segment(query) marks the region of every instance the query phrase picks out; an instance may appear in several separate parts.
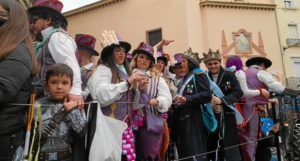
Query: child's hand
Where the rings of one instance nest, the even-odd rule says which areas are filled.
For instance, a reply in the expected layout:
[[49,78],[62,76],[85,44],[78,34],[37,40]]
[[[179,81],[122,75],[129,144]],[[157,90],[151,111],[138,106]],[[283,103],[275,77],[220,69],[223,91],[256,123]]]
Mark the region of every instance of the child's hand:
[[275,124],[272,128],[271,130],[275,132],[276,134],[278,132],[279,128],[279,124]]
[[61,110],[63,111],[65,110],[68,111],[77,106],[77,103],[73,101],[69,101],[71,102],[67,102],[63,104],[63,108],[65,108]]

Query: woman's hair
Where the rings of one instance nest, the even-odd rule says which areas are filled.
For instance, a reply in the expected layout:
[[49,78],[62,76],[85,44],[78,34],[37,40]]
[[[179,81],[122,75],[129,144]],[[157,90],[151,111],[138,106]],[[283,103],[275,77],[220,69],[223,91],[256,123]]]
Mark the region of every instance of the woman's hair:
[[232,56],[228,58],[226,63],[226,67],[228,68],[234,66],[236,67],[235,72],[241,70],[243,71],[243,65],[242,61],[239,56]]
[[188,58],[187,61],[188,59],[188,69],[190,73],[192,71],[196,68],[198,67],[193,63],[192,64],[192,60],[191,62]]
[[[112,53],[108,55],[106,59],[102,60],[102,64],[109,68],[110,68],[110,69],[112,73],[112,82],[117,83],[121,81],[121,78],[119,74],[119,69],[116,65],[115,60],[114,62],[114,57],[113,50],[111,51]],[[129,66],[127,61],[125,57],[125,60],[123,61],[123,65],[127,73],[127,75],[131,75],[131,71],[128,66]],[[98,62],[99,64],[99,61]]]
[[[160,72],[154,67],[154,61],[153,63],[150,59],[150,65],[148,69],[150,71],[150,75],[153,77],[158,77],[160,76]],[[137,54],[133,57],[131,62],[130,64],[130,68],[131,72],[134,68],[137,68],[137,59],[140,53]]]
[[39,66],[35,56],[31,39],[31,36],[29,32],[29,27],[27,14],[25,10],[17,1],[9,0],[0,0],[0,4],[8,13],[8,19],[0,29],[0,42],[1,40],[0,47],[0,61],[6,58],[12,50],[13,50],[21,43],[25,43],[30,52],[32,63],[31,76],[33,76],[38,73],[39,69]]
[[72,86],[73,78],[73,71],[68,65],[60,63],[58,63],[53,65],[47,70],[46,77],[46,82],[48,85],[48,82],[51,76],[68,76],[66,77],[70,78],[71,84]]
[[65,30],[67,30],[67,23],[61,21],[57,16],[47,13],[43,13],[39,12],[40,13],[33,13],[31,16],[31,20],[30,24],[35,23],[31,21],[34,19],[39,18],[46,20],[51,18],[51,23],[48,25],[53,27],[55,28],[59,28],[60,27],[64,29]]

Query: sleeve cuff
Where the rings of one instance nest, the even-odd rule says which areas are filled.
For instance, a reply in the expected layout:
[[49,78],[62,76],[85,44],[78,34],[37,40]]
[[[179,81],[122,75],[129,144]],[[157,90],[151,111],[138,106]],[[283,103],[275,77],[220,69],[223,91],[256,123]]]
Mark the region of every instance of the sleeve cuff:
[[129,87],[128,88],[128,83],[125,81],[124,81],[120,83],[121,92],[123,92],[127,91]]
[[81,88],[78,88],[73,86],[69,92],[69,94],[77,95],[81,95]]
[[186,99],[186,102],[184,103],[188,103],[192,101],[192,97],[188,95],[187,95],[183,97],[187,98]]

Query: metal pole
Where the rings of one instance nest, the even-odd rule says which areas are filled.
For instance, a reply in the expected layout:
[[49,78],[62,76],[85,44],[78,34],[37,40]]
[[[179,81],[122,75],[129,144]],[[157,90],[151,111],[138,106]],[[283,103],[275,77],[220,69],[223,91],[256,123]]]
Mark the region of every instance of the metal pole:
[[[279,144],[276,146],[277,154],[278,161],[282,161],[281,159],[280,144],[279,145],[280,141],[279,136],[280,136],[279,134],[279,130],[275,135],[276,142]],[[272,112],[274,124],[278,123],[278,121],[276,117],[277,116],[276,114],[275,103],[272,103]],[[278,98],[279,106],[279,108],[281,108],[282,104],[279,103],[283,100],[279,100]],[[279,98],[281,98],[280,96]]]

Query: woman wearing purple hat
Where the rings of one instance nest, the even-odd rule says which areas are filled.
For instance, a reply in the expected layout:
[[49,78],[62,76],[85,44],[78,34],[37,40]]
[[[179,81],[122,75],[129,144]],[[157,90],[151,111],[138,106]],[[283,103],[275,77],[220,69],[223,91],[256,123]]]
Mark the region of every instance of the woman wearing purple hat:
[[[127,123],[128,127],[123,134],[122,147],[122,161],[133,161],[136,159],[133,134],[132,130],[133,124],[132,110],[140,108],[146,103],[149,102],[150,99],[144,91],[149,82],[141,79],[143,75],[138,72],[131,75],[126,59],[126,54],[131,50],[131,45],[127,42],[119,40],[113,31],[104,31],[102,34],[100,38],[102,46],[104,47],[101,53],[102,64],[93,70],[93,73],[90,77],[88,83],[88,88],[93,99],[98,101],[100,104],[102,112],[105,116],[111,117]],[[95,108],[90,108],[89,114],[89,120],[94,120],[90,118],[90,114],[96,113]],[[87,144],[88,150],[91,145],[92,140],[89,140]],[[132,87],[139,83],[137,90]]]
[[28,26],[28,18],[24,9],[17,1],[7,0],[0,0],[0,55],[0,161],[11,161],[16,150],[24,141],[24,130],[26,125],[25,123],[27,119],[25,114],[28,110],[28,105],[30,98],[30,96],[34,91],[31,81],[38,71],[39,70],[38,63],[35,57]]
[[137,156],[137,160],[148,161],[158,161],[164,159],[159,156],[162,143],[162,137],[164,133],[164,126],[163,119],[161,113],[167,112],[172,102],[172,98],[167,84],[165,80],[161,77],[161,73],[155,69],[154,65],[155,63],[155,59],[153,55],[154,50],[151,46],[144,43],[140,43],[139,47],[132,52],[133,58],[130,67],[133,73],[140,72],[144,74],[144,79],[150,80],[149,86],[144,90],[151,98],[150,102],[141,109],[134,111],[134,120],[136,132],[136,136]]

